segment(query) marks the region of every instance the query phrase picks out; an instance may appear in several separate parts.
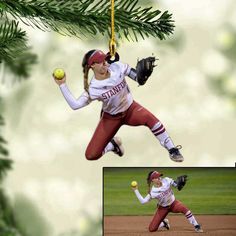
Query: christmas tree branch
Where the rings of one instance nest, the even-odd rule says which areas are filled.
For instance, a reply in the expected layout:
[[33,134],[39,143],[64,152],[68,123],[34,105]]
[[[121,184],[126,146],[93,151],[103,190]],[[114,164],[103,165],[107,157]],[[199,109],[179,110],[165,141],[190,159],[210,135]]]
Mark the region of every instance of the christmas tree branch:
[[0,182],[6,174],[8,170],[9,170],[13,167],[12,166],[13,161],[9,159],[5,158],[0,158]]
[[[4,138],[0,135],[0,158],[3,157],[9,156],[8,155],[8,150],[4,147],[6,144],[6,142]],[[0,115],[0,129],[4,124],[4,120],[1,114]],[[1,171],[2,164],[0,161],[0,169]]]
[[[0,6],[7,12],[11,14],[14,18],[18,18],[27,25],[34,26],[42,30],[47,31],[50,29],[65,35],[73,35],[78,37],[85,36],[94,36],[99,33],[103,35],[110,35],[110,0],[103,0],[99,1],[89,0],[80,0],[76,1],[72,0],[65,1],[59,0],[42,1],[36,0],[20,0],[16,1],[6,0],[4,1],[0,1]],[[160,10],[152,10],[152,7],[143,8],[137,5],[139,0],[115,0],[115,30],[119,38],[123,38],[124,37],[129,40],[138,40],[138,36],[145,38],[150,36],[157,37],[162,40],[169,34],[173,33],[174,26],[171,13],[170,15],[166,10],[162,15]]]
[[29,77],[30,67],[31,65],[36,63],[37,59],[36,55],[30,52],[31,48],[27,47],[27,41],[26,32],[19,28],[18,24],[15,20],[11,21],[7,20],[3,21],[3,19],[0,23],[0,62],[3,62],[7,69],[11,71],[15,76],[16,79],[27,78]]
[[26,32],[22,30],[18,27],[18,22],[14,21],[6,21],[4,22],[0,22],[0,61],[5,60],[12,60],[24,50],[28,48],[27,47],[26,42],[27,44]]
[[[8,151],[5,147],[6,143],[7,143],[4,138],[0,135],[0,181],[2,180],[8,170],[10,170],[12,166],[12,162],[11,160],[6,158],[8,155]],[[4,124],[4,120],[1,114],[0,115],[0,129],[1,131],[1,126],[5,125]]]

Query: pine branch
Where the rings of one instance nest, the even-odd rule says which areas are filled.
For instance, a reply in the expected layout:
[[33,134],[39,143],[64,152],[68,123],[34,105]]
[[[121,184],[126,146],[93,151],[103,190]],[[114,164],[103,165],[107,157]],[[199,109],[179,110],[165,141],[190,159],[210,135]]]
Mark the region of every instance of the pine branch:
[[0,158],[0,181],[3,179],[7,172],[8,171],[12,169],[12,165],[13,161],[9,159],[5,158]]
[[27,46],[27,41],[26,32],[19,28],[18,23],[19,22],[6,20],[4,22],[3,19],[1,24],[0,22],[0,61],[4,62],[5,65],[8,70],[15,75],[15,79],[27,78],[29,77],[30,67],[37,62],[37,56],[29,51],[32,49]]
[[16,221],[15,218],[13,209],[11,205],[8,197],[2,189],[0,187],[0,235],[3,236],[23,236],[19,229]]
[[[12,208],[7,197],[1,187],[0,188],[0,235],[5,236],[23,236],[23,235],[19,229],[14,217],[14,213]],[[3,179],[6,175],[8,171],[12,169],[13,161],[5,157],[8,155],[8,151],[4,148],[3,148],[2,144],[6,144],[7,142],[1,136],[1,132],[0,135],[0,184]],[[0,113],[0,128],[5,124],[2,116]],[[0,97],[0,101],[1,103],[1,99]],[[3,152],[1,151],[4,150]]]
[[[7,144],[6,140],[2,137],[1,127],[5,125],[4,119],[0,112],[0,180],[1,180],[3,176],[8,169],[10,169],[11,163],[11,161],[7,159],[5,159],[8,155],[9,154],[7,149],[5,147],[6,143]],[[1,97],[0,99],[0,106],[1,104]],[[1,109],[1,105],[0,107]]]
[[[7,149],[5,147],[6,143],[7,143],[5,139],[0,135],[0,182],[6,174],[6,172],[12,168],[12,160],[6,158],[8,155],[9,154]],[[0,115],[0,129],[4,124],[4,120],[1,114]],[[0,130],[1,132],[1,128]]]
[[[99,1],[89,0],[80,0],[76,1],[72,0],[65,1],[61,0],[50,0],[46,1],[38,0],[22,0],[14,1],[10,0],[0,1],[3,10],[11,14],[14,18],[18,18],[27,25],[38,28],[45,31],[53,30],[62,34],[67,35],[80,37],[85,36],[94,36],[93,37],[99,33],[103,35],[110,35],[110,0],[103,0]],[[172,33],[174,29],[172,14],[169,14],[166,10],[162,15],[160,10],[152,10],[152,7],[143,8],[137,5],[139,0],[115,0],[115,30],[119,38],[123,38],[124,37],[129,40],[134,40],[138,41],[138,36],[145,38],[150,36],[157,37],[162,40]]]
[[8,69],[11,73],[15,75],[15,79],[20,80],[23,78],[25,79],[30,77],[31,67],[32,65],[37,63],[37,55],[30,52],[31,49],[29,47],[28,49],[24,51],[13,60],[5,60],[6,69]]
[[[0,158],[3,157],[9,156],[7,155],[9,154],[7,149],[5,147],[6,143],[7,143],[5,139],[0,135]],[[5,159],[0,159],[0,180],[1,178],[1,170],[3,169],[1,169],[4,165],[5,163],[7,168],[7,162],[6,164]],[[0,113],[0,126],[4,125],[4,120],[2,116],[1,115]]]
[[5,60],[12,60],[22,53],[22,51],[27,49],[27,45],[26,44],[27,40],[26,36],[26,32],[21,30],[18,26],[18,22],[14,21],[6,21],[0,23],[0,61]]
[[[0,126],[6,125],[5,124],[3,117],[2,117],[0,113]],[[1,103],[1,99],[0,97],[0,101]],[[0,106],[0,108],[1,108],[1,107]]]

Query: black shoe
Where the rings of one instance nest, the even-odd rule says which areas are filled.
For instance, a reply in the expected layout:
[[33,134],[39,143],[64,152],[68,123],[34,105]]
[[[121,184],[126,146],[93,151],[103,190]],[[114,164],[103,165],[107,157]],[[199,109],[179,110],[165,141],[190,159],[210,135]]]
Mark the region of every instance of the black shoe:
[[195,227],[195,231],[198,233],[202,233],[203,231],[200,225],[196,225]]
[[176,162],[183,162],[184,159],[182,155],[179,150],[180,149],[183,147],[180,145],[179,145],[175,147],[170,149],[169,151],[168,149],[169,153],[170,159]]
[[114,137],[110,142],[113,144],[114,148],[113,152],[118,155],[121,156],[125,155],[124,154],[124,149],[122,145],[121,139],[117,137]]

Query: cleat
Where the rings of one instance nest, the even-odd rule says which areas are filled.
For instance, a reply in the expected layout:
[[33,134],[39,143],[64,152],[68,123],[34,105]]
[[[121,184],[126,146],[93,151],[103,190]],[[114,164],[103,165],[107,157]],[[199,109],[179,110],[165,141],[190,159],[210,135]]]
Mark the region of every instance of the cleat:
[[184,160],[183,156],[182,155],[179,150],[180,149],[183,147],[180,145],[179,145],[175,147],[170,149],[169,151],[168,149],[169,153],[170,159],[176,162],[183,162]]
[[114,148],[113,152],[119,156],[123,156],[124,154],[124,149],[122,145],[121,139],[118,137],[114,137],[111,141],[112,145],[113,143]]
[[169,220],[168,219],[164,219],[163,221],[164,225],[164,229],[165,227],[168,231],[170,228]]
[[195,227],[195,231],[198,233],[203,233],[203,231],[200,225],[196,225]]

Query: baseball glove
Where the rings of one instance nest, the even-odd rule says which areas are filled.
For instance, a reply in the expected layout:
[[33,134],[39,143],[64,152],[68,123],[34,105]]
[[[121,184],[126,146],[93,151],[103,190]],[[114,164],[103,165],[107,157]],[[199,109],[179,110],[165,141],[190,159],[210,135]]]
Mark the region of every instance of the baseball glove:
[[149,57],[147,58],[141,59],[141,60],[137,62],[136,69],[136,73],[137,75],[136,80],[139,84],[140,85],[144,85],[152,73],[153,72],[153,68],[157,65],[154,65],[154,63],[156,59],[155,57]]
[[185,185],[187,181],[187,175],[181,175],[183,176],[178,176],[176,181],[175,181],[177,185],[178,190],[180,191]]

